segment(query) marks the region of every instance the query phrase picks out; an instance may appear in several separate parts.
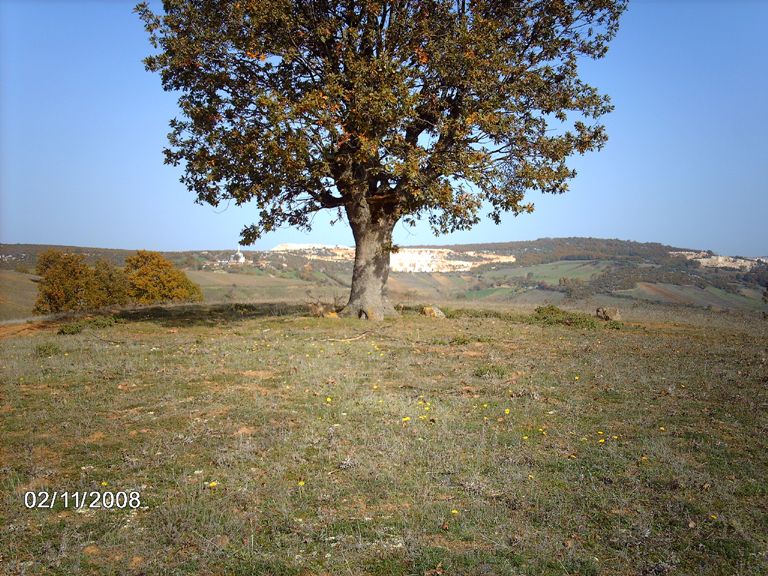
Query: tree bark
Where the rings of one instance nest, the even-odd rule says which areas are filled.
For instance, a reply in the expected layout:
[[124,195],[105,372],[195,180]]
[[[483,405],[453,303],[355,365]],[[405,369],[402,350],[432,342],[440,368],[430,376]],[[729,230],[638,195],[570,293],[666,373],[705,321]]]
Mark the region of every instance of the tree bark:
[[343,316],[374,320],[380,320],[386,317],[397,316],[397,313],[385,294],[385,289],[390,267],[390,256],[392,244],[392,233],[397,219],[392,216],[384,214],[377,215],[371,214],[365,205],[365,211],[347,207],[347,213],[355,241],[355,257],[350,298],[344,309],[339,313]]

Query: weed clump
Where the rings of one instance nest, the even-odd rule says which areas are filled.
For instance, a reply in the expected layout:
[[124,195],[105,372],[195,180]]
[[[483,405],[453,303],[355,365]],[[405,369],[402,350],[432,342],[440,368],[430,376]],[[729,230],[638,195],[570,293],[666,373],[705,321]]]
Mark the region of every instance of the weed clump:
[[50,342],[46,342],[37,345],[34,350],[34,355],[39,358],[46,358],[51,357],[55,355],[61,354],[62,351],[60,347],[54,343]]
[[57,333],[60,335],[72,335],[81,333],[85,328],[100,329],[107,328],[115,325],[119,320],[112,316],[101,316],[93,318],[86,319],[68,323],[62,326]]
[[532,317],[532,321],[537,324],[550,325],[562,325],[579,328],[593,329],[597,329],[598,325],[597,321],[589,315],[582,313],[565,311],[553,305],[548,305],[536,308]]
[[64,325],[59,328],[57,334],[62,335],[73,335],[81,333],[83,329],[83,324],[80,322],[73,322]]
[[504,366],[492,364],[484,364],[479,366],[474,370],[473,375],[480,378],[487,378],[491,379],[496,378],[503,378],[507,374],[507,370]]

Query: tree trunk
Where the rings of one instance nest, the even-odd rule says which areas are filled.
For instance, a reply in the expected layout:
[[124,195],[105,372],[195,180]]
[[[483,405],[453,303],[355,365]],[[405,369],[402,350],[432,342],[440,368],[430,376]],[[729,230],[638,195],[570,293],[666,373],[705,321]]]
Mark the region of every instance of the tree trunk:
[[373,219],[368,211],[363,215],[348,208],[347,212],[355,240],[355,258],[351,290],[349,301],[340,314],[344,316],[373,320],[380,320],[386,317],[397,316],[397,312],[387,298],[384,292],[389,272],[392,234],[396,219],[384,215],[377,219]]

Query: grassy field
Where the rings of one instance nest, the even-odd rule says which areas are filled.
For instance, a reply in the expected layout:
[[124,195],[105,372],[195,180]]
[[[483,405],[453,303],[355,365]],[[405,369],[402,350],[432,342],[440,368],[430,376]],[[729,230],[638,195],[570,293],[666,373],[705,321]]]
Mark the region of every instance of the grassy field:
[[526,277],[529,273],[532,274],[532,280],[545,282],[556,285],[561,277],[569,278],[587,281],[594,275],[602,273],[612,263],[607,261],[560,261],[551,263],[527,266],[503,267],[486,273],[487,278],[520,277]]
[[31,280],[37,276],[31,275],[9,270],[0,270],[0,321],[16,318],[23,318],[31,315],[37,296],[37,284]]
[[[698,313],[670,321],[629,322],[618,329],[544,323],[524,313],[455,312],[442,321],[411,314],[379,324],[303,317],[294,305],[146,309],[117,322],[81,323],[79,334],[59,335],[56,326],[1,340],[2,471],[0,573],[6,574],[473,575],[724,574],[755,575],[768,573],[768,416],[768,323],[744,316]],[[66,509],[60,499],[52,510],[24,508],[27,491],[138,491],[141,505],[135,509]]]
[[618,294],[624,294],[637,299],[674,304],[682,304],[706,307],[707,306],[722,308],[735,308],[759,310],[765,308],[760,298],[761,294],[755,291],[745,291],[749,296],[742,294],[734,294],[711,286],[704,289],[693,286],[680,286],[670,284],[639,282],[634,289],[617,291]]
[[307,299],[306,290],[317,289],[312,283],[296,278],[284,278],[257,271],[250,273],[233,273],[206,271],[186,271],[187,276],[194,282],[201,286],[206,302],[234,302],[282,299]]

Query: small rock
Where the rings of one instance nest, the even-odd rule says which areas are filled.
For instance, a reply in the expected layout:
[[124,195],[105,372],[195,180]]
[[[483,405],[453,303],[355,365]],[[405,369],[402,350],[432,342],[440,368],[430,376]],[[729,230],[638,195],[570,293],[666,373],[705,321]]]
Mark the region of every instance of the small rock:
[[603,320],[608,321],[616,321],[621,320],[621,316],[618,308],[612,307],[598,307],[596,313],[596,317]]
[[446,318],[445,313],[436,306],[427,306],[422,308],[421,314],[433,318]]

